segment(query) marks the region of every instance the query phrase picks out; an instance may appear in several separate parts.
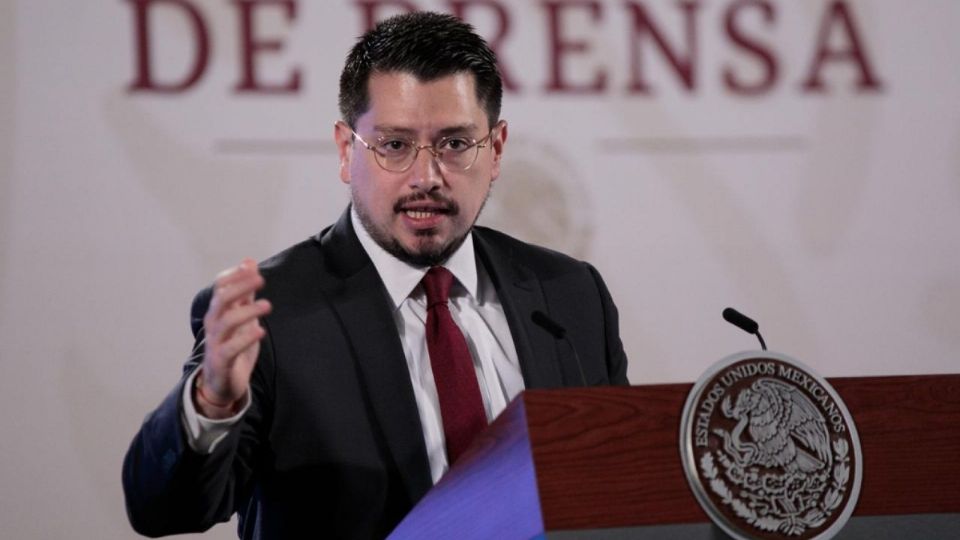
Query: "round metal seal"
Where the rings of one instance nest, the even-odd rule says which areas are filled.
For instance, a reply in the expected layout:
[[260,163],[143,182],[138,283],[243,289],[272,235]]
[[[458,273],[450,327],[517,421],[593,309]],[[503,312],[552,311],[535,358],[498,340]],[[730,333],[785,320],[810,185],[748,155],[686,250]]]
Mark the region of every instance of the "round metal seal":
[[850,517],[858,499],[862,477],[862,454],[856,427],[846,407],[834,389],[821,377],[799,362],[779,353],[752,351],[728,356],[710,367],[695,384],[686,401],[681,419],[680,444],[682,461],[689,484],[698,502],[713,522],[734,538],[745,539],[761,538],[826,539],[835,535]]

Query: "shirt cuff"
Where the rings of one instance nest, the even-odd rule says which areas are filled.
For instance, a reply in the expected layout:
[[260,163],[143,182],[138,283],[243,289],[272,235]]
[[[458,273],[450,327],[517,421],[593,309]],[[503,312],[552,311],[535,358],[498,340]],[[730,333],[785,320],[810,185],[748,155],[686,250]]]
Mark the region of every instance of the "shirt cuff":
[[193,402],[192,393],[199,369],[195,369],[188,377],[184,385],[182,397],[183,407],[182,421],[186,433],[189,447],[195,452],[207,455],[212,453],[219,442],[227,436],[231,428],[238,423],[249,408],[252,402],[251,394],[248,388],[244,405],[236,415],[223,419],[211,419],[200,415]]

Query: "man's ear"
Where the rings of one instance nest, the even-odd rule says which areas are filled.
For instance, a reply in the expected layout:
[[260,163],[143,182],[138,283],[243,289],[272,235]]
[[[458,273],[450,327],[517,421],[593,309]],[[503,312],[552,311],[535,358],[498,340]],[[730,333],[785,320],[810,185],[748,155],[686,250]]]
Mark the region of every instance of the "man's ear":
[[508,135],[508,128],[506,120],[500,120],[497,124],[491,137],[491,145],[493,152],[493,164],[491,172],[491,181],[495,180],[499,177],[501,160]]
[[337,121],[334,126],[334,140],[337,148],[339,159],[339,175],[342,182],[349,184],[351,179],[350,170],[351,161],[353,156],[353,133],[350,127],[344,121]]

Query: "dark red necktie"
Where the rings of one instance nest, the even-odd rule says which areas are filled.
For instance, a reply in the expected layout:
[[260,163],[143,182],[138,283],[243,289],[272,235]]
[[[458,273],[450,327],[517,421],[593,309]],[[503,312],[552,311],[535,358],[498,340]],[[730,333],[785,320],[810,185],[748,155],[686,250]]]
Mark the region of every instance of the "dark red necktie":
[[439,400],[449,462],[453,464],[474,438],[487,424],[486,416],[472,359],[462,332],[453,320],[448,307],[448,294],[454,278],[448,270],[442,267],[432,267],[422,281],[427,298],[426,341]]

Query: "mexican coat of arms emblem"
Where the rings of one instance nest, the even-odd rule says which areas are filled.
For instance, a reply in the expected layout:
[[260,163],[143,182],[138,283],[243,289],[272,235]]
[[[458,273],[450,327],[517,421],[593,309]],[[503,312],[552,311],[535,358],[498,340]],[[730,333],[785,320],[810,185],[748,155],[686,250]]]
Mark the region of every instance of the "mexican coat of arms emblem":
[[715,523],[735,538],[830,538],[839,531],[851,514],[859,494],[862,470],[859,440],[852,418],[838,395],[826,381],[798,362],[776,353],[757,352],[733,355],[712,366],[693,387],[686,403],[682,419],[680,448],[687,478],[699,503]]

